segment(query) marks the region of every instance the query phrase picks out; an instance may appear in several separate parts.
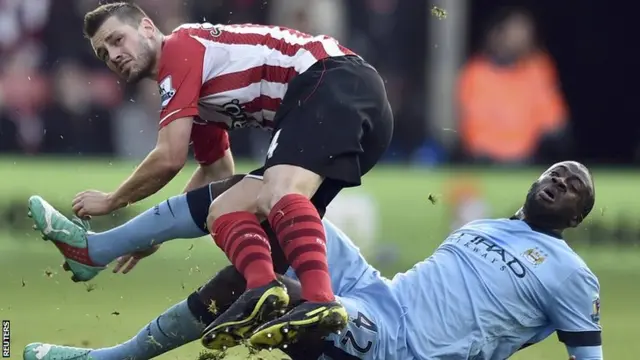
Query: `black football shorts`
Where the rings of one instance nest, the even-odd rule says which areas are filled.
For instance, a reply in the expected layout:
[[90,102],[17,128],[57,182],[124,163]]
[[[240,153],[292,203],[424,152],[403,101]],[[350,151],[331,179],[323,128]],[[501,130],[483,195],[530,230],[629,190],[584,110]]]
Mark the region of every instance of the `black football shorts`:
[[274,116],[274,129],[264,166],[250,173],[254,177],[261,177],[269,167],[284,164],[302,167],[323,177],[324,181],[312,199],[319,212],[323,215],[328,204],[332,201],[342,188],[359,186],[363,175],[370,171],[380,159],[388,147],[393,133],[393,115],[387,96],[383,80],[375,69],[358,56],[342,56],[321,60],[291,81],[280,107]]

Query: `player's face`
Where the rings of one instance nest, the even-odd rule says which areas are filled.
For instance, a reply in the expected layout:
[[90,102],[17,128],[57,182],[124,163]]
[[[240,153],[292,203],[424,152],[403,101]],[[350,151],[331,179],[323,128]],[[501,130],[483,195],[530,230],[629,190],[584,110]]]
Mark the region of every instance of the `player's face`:
[[562,229],[576,226],[580,223],[582,214],[589,198],[593,196],[593,183],[590,175],[584,166],[576,162],[566,161],[554,165],[544,172],[532,186],[528,193],[524,207],[525,214],[527,218],[534,221],[540,225],[544,225],[554,229]]
[[157,49],[154,45],[155,28],[150,20],[144,18],[137,28],[113,16],[106,20],[91,39],[91,43],[97,57],[106,63],[109,68],[120,77],[130,83],[134,83],[152,74],[155,65]]

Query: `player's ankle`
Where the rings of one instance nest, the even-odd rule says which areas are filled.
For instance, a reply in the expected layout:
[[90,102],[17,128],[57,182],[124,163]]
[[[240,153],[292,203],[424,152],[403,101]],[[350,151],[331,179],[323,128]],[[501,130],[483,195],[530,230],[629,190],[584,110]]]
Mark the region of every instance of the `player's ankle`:
[[212,323],[217,317],[215,313],[216,309],[212,309],[209,304],[205,304],[202,300],[198,291],[194,291],[187,299],[187,303],[189,310],[195,319],[196,319],[205,325]]
[[302,297],[306,302],[317,303],[326,303],[335,301],[335,296],[332,292],[328,292],[324,291],[320,292],[316,290],[314,290],[314,291],[307,294],[303,293]]
[[276,280],[275,274],[272,272],[271,274],[267,273],[264,273],[259,276],[253,276],[247,277],[247,289],[253,289],[265,286]]

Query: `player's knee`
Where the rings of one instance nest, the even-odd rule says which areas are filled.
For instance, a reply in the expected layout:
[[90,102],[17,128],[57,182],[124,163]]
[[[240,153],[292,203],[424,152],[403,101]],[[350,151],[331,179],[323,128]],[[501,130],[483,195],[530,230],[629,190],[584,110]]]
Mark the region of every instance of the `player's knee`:
[[246,177],[231,187],[225,192],[214,200],[209,207],[207,222],[209,229],[213,229],[212,224],[223,215],[235,212],[244,211],[253,213],[257,212],[256,198],[263,186],[263,181]]
[[269,189],[265,187],[260,193],[257,199],[257,203],[258,215],[268,217],[272,209],[276,202],[274,202],[275,197],[273,192]]
[[212,229],[212,225],[218,216],[218,215],[215,210],[216,210],[213,205],[212,203],[209,207],[208,214],[207,213],[206,223],[209,229]]
[[284,196],[292,194],[299,194],[308,197],[304,192],[300,191],[293,187],[281,186],[273,188],[266,188],[262,191],[258,197],[257,201],[258,209],[258,215],[268,217],[272,209]]
[[209,208],[208,214],[206,220],[206,222],[208,229],[212,229],[213,228],[213,224],[219,215],[219,213],[218,215],[215,208],[212,203]]
[[213,224],[215,220],[226,213],[237,211],[241,211],[241,209],[229,208],[225,206],[226,204],[219,202],[213,202],[209,207],[207,218],[207,225],[210,230],[213,229]]
[[322,177],[310,171],[300,167],[288,165],[278,165],[268,169],[265,173],[263,180],[264,184],[258,196],[257,203],[259,214],[266,216],[270,213],[272,208],[284,197],[291,194],[299,194],[311,199],[324,179]]

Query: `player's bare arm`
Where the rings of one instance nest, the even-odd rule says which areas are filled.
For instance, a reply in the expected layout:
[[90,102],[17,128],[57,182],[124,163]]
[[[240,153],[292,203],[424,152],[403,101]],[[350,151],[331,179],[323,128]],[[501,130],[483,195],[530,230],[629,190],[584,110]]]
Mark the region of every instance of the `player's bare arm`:
[[104,215],[150,196],[162,188],[179,173],[187,160],[191,130],[192,118],[186,117],[174,121],[160,130],[156,146],[136,169],[132,175],[116,190],[111,193],[104,193],[93,190],[85,191],[77,194],[73,202],[73,210],[80,217]]
[[192,123],[192,117],[186,117],[174,121],[159,131],[158,140],[156,147],[125,182],[112,194],[111,199],[115,209],[120,208],[143,199],[153,194],[162,188],[180,172],[187,161]]

